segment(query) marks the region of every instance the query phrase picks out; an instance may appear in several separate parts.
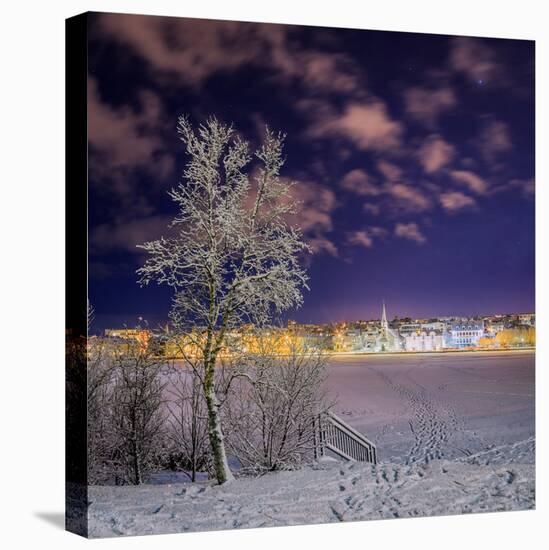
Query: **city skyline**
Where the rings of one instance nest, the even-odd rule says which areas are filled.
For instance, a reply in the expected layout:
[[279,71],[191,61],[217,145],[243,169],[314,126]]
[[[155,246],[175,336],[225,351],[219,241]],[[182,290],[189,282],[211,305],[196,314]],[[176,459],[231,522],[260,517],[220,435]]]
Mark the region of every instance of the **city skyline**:
[[[169,319],[159,319],[156,323],[145,317],[141,316],[127,322],[116,323],[107,324],[103,326],[103,322],[97,323],[95,310],[92,315],[92,322],[89,330],[90,334],[100,335],[110,330],[116,330],[131,329],[139,327],[148,330],[162,330],[170,325]],[[419,317],[408,315],[387,315],[387,319],[389,323],[410,319],[412,323],[423,321],[458,319],[482,319],[516,317],[526,316],[535,317],[535,311],[517,311],[515,312],[506,312],[488,313],[472,315],[457,315],[453,314],[443,315],[436,315],[424,317]],[[348,319],[342,319],[323,322],[298,322],[289,315],[286,315],[284,320],[281,319],[274,323],[273,326],[284,326],[294,322],[297,325],[326,326],[332,326],[344,324],[373,323],[380,323],[383,318],[383,305],[380,305],[379,316]],[[117,315],[114,319],[121,317]]]
[[306,324],[377,318],[384,297],[390,317],[474,316],[507,311],[534,312],[534,47],[531,41],[456,37],[435,35],[100,14],[90,16],[88,99],[89,131],[89,297],[95,308],[97,328],[130,324],[140,316],[153,325],[166,321],[171,299],[167,287],[138,287],[135,271],[144,260],[135,245],[161,236],[177,211],[166,193],[178,182],[186,159],[175,129],[177,117],[185,112],[197,123],[210,114],[230,123],[256,146],[264,125],[287,132],[285,177],[297,180],[294,197],[302,202],[302,212],[296,219],[314,253],[306,258],[312,289],[304,294],[304,306],[283,316]]

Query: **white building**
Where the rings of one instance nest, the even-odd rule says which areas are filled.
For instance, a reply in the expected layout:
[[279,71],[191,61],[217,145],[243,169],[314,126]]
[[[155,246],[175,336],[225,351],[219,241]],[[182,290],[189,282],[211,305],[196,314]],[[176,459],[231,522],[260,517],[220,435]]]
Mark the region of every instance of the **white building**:
[[475,347],[478,346],[479,340],[484,336],[484,325],[483,321],[469,320],[462,320],[451,324],[450,329],[451,343],[452,347],[459,348]]
[[421,331],[405,336],[404,341],[405,350],[414,352],[431,351],[439,351],[443,349],[443,338],[442,333],[438,333],[434,331],[427,332],[425,331]]

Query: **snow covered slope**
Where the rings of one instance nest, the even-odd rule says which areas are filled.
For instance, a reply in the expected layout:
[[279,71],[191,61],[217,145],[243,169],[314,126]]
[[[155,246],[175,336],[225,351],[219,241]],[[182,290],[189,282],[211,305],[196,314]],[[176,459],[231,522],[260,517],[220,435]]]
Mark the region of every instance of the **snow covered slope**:
[[[535,505],[535,473],[533,463],[513,462],[512,457],[532,462],[533,440],[511,447],[458,460],[433,460],[426,464],[382,464],[375,466],[358,463],[324,462],[300,471],[274,473],[258,478],[241,478],[225,486],[217,486],[206,483],[162,485],[145,485],[138,487],[91,487],[90,492],[90,537],[101,537],[221,529],[260,527],[406,517],[532,509]],[[506,456],[506,465],[492,462],[493,457]]]

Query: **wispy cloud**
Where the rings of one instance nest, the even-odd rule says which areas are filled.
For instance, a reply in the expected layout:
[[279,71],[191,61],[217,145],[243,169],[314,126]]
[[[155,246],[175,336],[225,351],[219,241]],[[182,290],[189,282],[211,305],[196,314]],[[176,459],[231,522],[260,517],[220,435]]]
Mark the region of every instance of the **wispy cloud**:
[[451,41],[450,67],[454,70],[461,73],[469,79],[478,82],[493,84],[498,82],[502,76],[502,67],[494,51],[488,44],[486,40],[481,38],[461,37],[456,37]]
[[381,192],[378,186],[374,184],[371,177],[363,169],[354,169],[346,174],[340,184],[341,187],[346,190],[360,196],[378,196]]
[[455,154],[455,148],[440,136],[435,134],[430,134],[426,139],[419,149],[418,152],[418,158],[425,172],[429,174],[434,173],[438,171],[449,163],[453,158]]
[[187,86],[198,90],[212,75],[234,71],[248,65],[269,70],[271,78],[288,83],[296,83],[315,91],[343,93],[359,92],[361,84],[361,74],[352,58],[342,53],[318,51],[292,42],[292,26],[228,21],[118,14],[101,14],[96,16],[98,21],[97,29],[110,39],[129,47],[147,63],[147,69],[161,80],[170,76]]
[[[316,138],[339,137],[349,140],[360,150],[383,151],[399,146],[403,128],[399,122],[391,118],[385,105],[381,100],[373,100],[366,102],[348,102],[341,114],[332,108],[316,109],[311,123],[306,132],[306,136]],[[306,107],[308,104],[301,102],[302,107]]]
[[262,40],[258,33],[258,27],[230,21],[210,21],[206,20],[119,14],[97,14],[98,30],[111,39],[131,48],[146,62],[148,70],[176,77],[187,85],[198,86],[214,72],[231,70],[255,59],[259,53]]
[[457,191],[452,191],[450,192],[442,193],[439,198],[441,204],[443,208],[447,211],[451,212],[455,212],[464,208],[468,207],[472,207],[476,206],[476,201],[471,197],[461,192]]
[[388,187],[388,192],[395,201],[393,206],[397,209],[408,212],[409,211],[414,211],[419,212],[427,210],[431,208],[432,202],[425,192],[409,185],[399,183],[393,184]]
[[367,202],[364,206],[364,210],[375,215],[379,213],[381,209],[388,214],[394,215],[399,213],[420,212],[430,209],[433,204],[428,190],[405,183],[403,170],[395,164],[384,160],[379,160],[375,166],[383,179],[380,183],[363,170],[355,169],[346,174],[340,183],[341,187],[359,196],[367,196],[375,199],[378,203]]
[[488,185],[486,181],[476,174],[470,171],[460,170],[454,170],[450,172],[451,177],[456,181],[467,186],[472,192],[479,194],[485,194],[488,190]]
[[513,145],[509,128],[505,122],[488,116],[485,121],[477,141],[480,152],[485,161],[489,166],[493,166],[499,156],[509,152],[512,149]]
[[404,100],[406,113],[417,122],[429,127],[434,127],[438,121],[438,117],[444,112],[452,108],[458,103],[453,89],[447,85],[432,87],[424,87],[416,86],[409,88],[404,91]]
[[359,230],[350,232],[347,233],[347,243],[351,245],[367,248],[371,248],[374,244],[374,239],[379,238],[384,238],[387,234],[387,230],[381,227],[374,226]]
[[299,213],[291,216],[289,222],[299,227],[302,231],[306,240],[315,253],[326,252],[332,255],[337,256],[337,247],[328,235],[333,230],[333,212],[339,206],[334,192],[330,189],[313,181],[298,181],[291,189],[291,200],[300,202]]
[[91,76],[88,80],[88,139],[93,154],[100,155],[102,163],[107,163],[110,169],[143,167],[157,175],[164,175],[172,169],[171,159],[167,154],[162,140],[159,135],[164,119],[162,103],[156,94],[147,90],[140,91],[138,95],[139,105],[138,110],[127,105],[115,108],[102,100],[99,94],[96,81]]
[[385,160],[381,159],[376,164],[377,169],[388,181],[393,182],[398,181],[402,179],[403,172],[401,168],[394,164]]
[[414,221],[409,223],[398,223],[395,225],[394,234],[398,237],[416,242],[418,244],[422,244],[426,242],[426,238],[420,230],[418,225]]

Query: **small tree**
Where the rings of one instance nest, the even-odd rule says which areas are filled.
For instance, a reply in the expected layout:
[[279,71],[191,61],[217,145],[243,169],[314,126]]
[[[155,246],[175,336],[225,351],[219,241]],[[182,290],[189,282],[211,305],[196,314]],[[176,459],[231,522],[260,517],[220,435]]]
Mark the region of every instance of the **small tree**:
[[287,216],[295,210],[289,194],[292,184],[279,177],[284,161],[282,154],[284,136],[267,130],[263,144],[254,154],[260,165],[251,177],[248,166],[252,159],[249,144],[236,135],[233,129],[211,118],[195,132],[186,117],[180,117],[177,129],[190,157],[184,173],[184,181],[169,193],[180,211],[171,224],[177,233],[174,238],[162,238],[140,246],[150,255],[145,264],[139,271],[141,285],[154,281],[169,285],[174,291],[171,319],[180,332],[197,335],[194,341],[205,374],[201,380],[208,412],[209,438],[218,482],[223,483],[233,478],[228,466],[215,386],[215,365],[229,330],[243,323],[265,324],[274,314],[302,304],[301,288],[306,284],[306,275],[298,261],[299,253],[307,248],[298,229],[287,225]]
[[110,426],[115,443],[117,458],[125,480],[132,484],[141,484],[154,466],[162,442],[165,419],[162,411],[164,383],[161,378],[162,362],[153,355],[151,351],[138,342],[129,339],[118,346],[113,361]]

